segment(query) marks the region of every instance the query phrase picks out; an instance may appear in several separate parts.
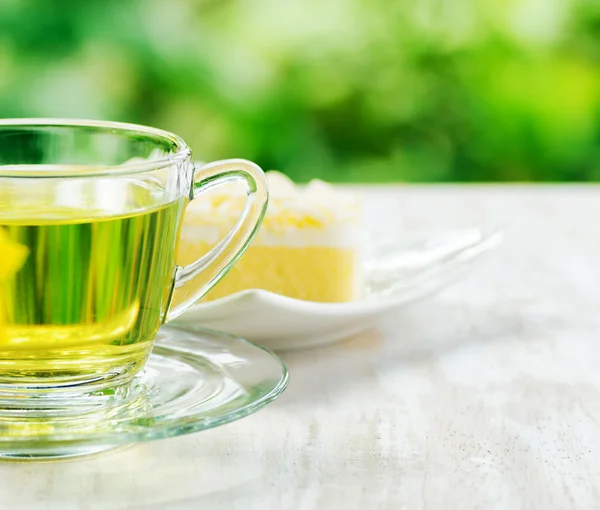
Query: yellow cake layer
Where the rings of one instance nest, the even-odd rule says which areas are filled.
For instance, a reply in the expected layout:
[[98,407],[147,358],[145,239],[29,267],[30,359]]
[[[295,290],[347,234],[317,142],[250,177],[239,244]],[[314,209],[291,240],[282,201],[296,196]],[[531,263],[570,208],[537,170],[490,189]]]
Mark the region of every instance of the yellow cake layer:
[[[356,250],[349,248],[321,247],[296,247],[261,245],[254,244],[250,246],[244,255],[232,269],[205,297],[203,301],[214,300],[243,290],[262,289],[286,296],[309,301],[324,302],[346,302],[355,299],[357,294],[357,266],[360,262]],[[178,264],[190,263],[211,249],[212,245],[203,241],[191,243],[181,239],[179,245]]]

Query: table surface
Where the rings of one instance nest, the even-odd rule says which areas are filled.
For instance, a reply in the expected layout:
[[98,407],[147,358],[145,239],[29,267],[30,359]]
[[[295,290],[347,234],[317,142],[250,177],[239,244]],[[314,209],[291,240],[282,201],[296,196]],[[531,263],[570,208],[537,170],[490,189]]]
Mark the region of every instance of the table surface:
[[92,459],[56,463],[0,463],[0,509],[117,509],[373,509],[585,509],[600,508],[600,233],[600,186],[406,186],[362,187],[370,217],[385,218],[396,228],[446,228],[494,225],[505,230],[505,243],[477,266],[465,279],[433,299],[382,319],[379,329],[330,347],[283,355],[292,375],[289,389],[278,401],[252,416],[211,431],[143,444]]

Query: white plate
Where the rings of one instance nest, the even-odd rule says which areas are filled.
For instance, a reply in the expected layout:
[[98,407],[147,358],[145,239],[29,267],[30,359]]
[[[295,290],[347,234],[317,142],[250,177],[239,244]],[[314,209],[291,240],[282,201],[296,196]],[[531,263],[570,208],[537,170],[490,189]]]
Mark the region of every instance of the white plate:
[[477,229],[468,229],[448,232],[401,232],[398,237],[371,244],[372,248],[365,258],[365,270],[367,285],[366,298],[348,303],[323,303],[303,301],[260,290],[245,291],[217,300],[196,305],[180,317],[176,322],[218,330],[246,338],[277,351],[307,348],[338,341],[371,328],[382,314],[396,310],[419,299],[433,295],[454,281],[482,254],[499,244],[503,235],[498,231],[487,232]]

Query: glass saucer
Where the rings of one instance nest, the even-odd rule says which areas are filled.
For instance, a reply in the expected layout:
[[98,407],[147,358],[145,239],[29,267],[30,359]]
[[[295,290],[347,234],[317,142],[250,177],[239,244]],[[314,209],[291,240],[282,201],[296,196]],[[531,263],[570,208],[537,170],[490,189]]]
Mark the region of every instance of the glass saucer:
[[288,382],[287,369],[280,359],[271,352],[248,341],[221,333],[198,328],[165,326],[159,332],[151,355],[145,369],[127,384],[108,390],[82,392],[62,391],[52,398],[34,399],[4,392],[0,396],[0,459],[56,459],[92,454],[127,444],[182,435],[215,427],[245,417],[271,402],[284,391]]

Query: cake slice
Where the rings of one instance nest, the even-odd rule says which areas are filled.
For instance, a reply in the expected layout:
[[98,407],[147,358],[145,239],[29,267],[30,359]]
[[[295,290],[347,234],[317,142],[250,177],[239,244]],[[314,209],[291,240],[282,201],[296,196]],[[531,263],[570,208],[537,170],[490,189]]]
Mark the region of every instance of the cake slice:
[[[363,290],[361,252],[362,238],[360,202],[352,195],[339,191],[322,181],[314,180],[304,187],[298,187],[289,178],[278,172],[267,172],[270,190],[269,206],[262,227],[253,243],[231,271],[205,296],[204,301],[217,299],[243,290],[261,289],[297,299],[320,302],[346,302],[358,298]],[[240,190],[223,186],[191,203],[185,214],[178,252],[178,264],[187,264],[206,253],[228,233],[243,208],[244,198]]]

